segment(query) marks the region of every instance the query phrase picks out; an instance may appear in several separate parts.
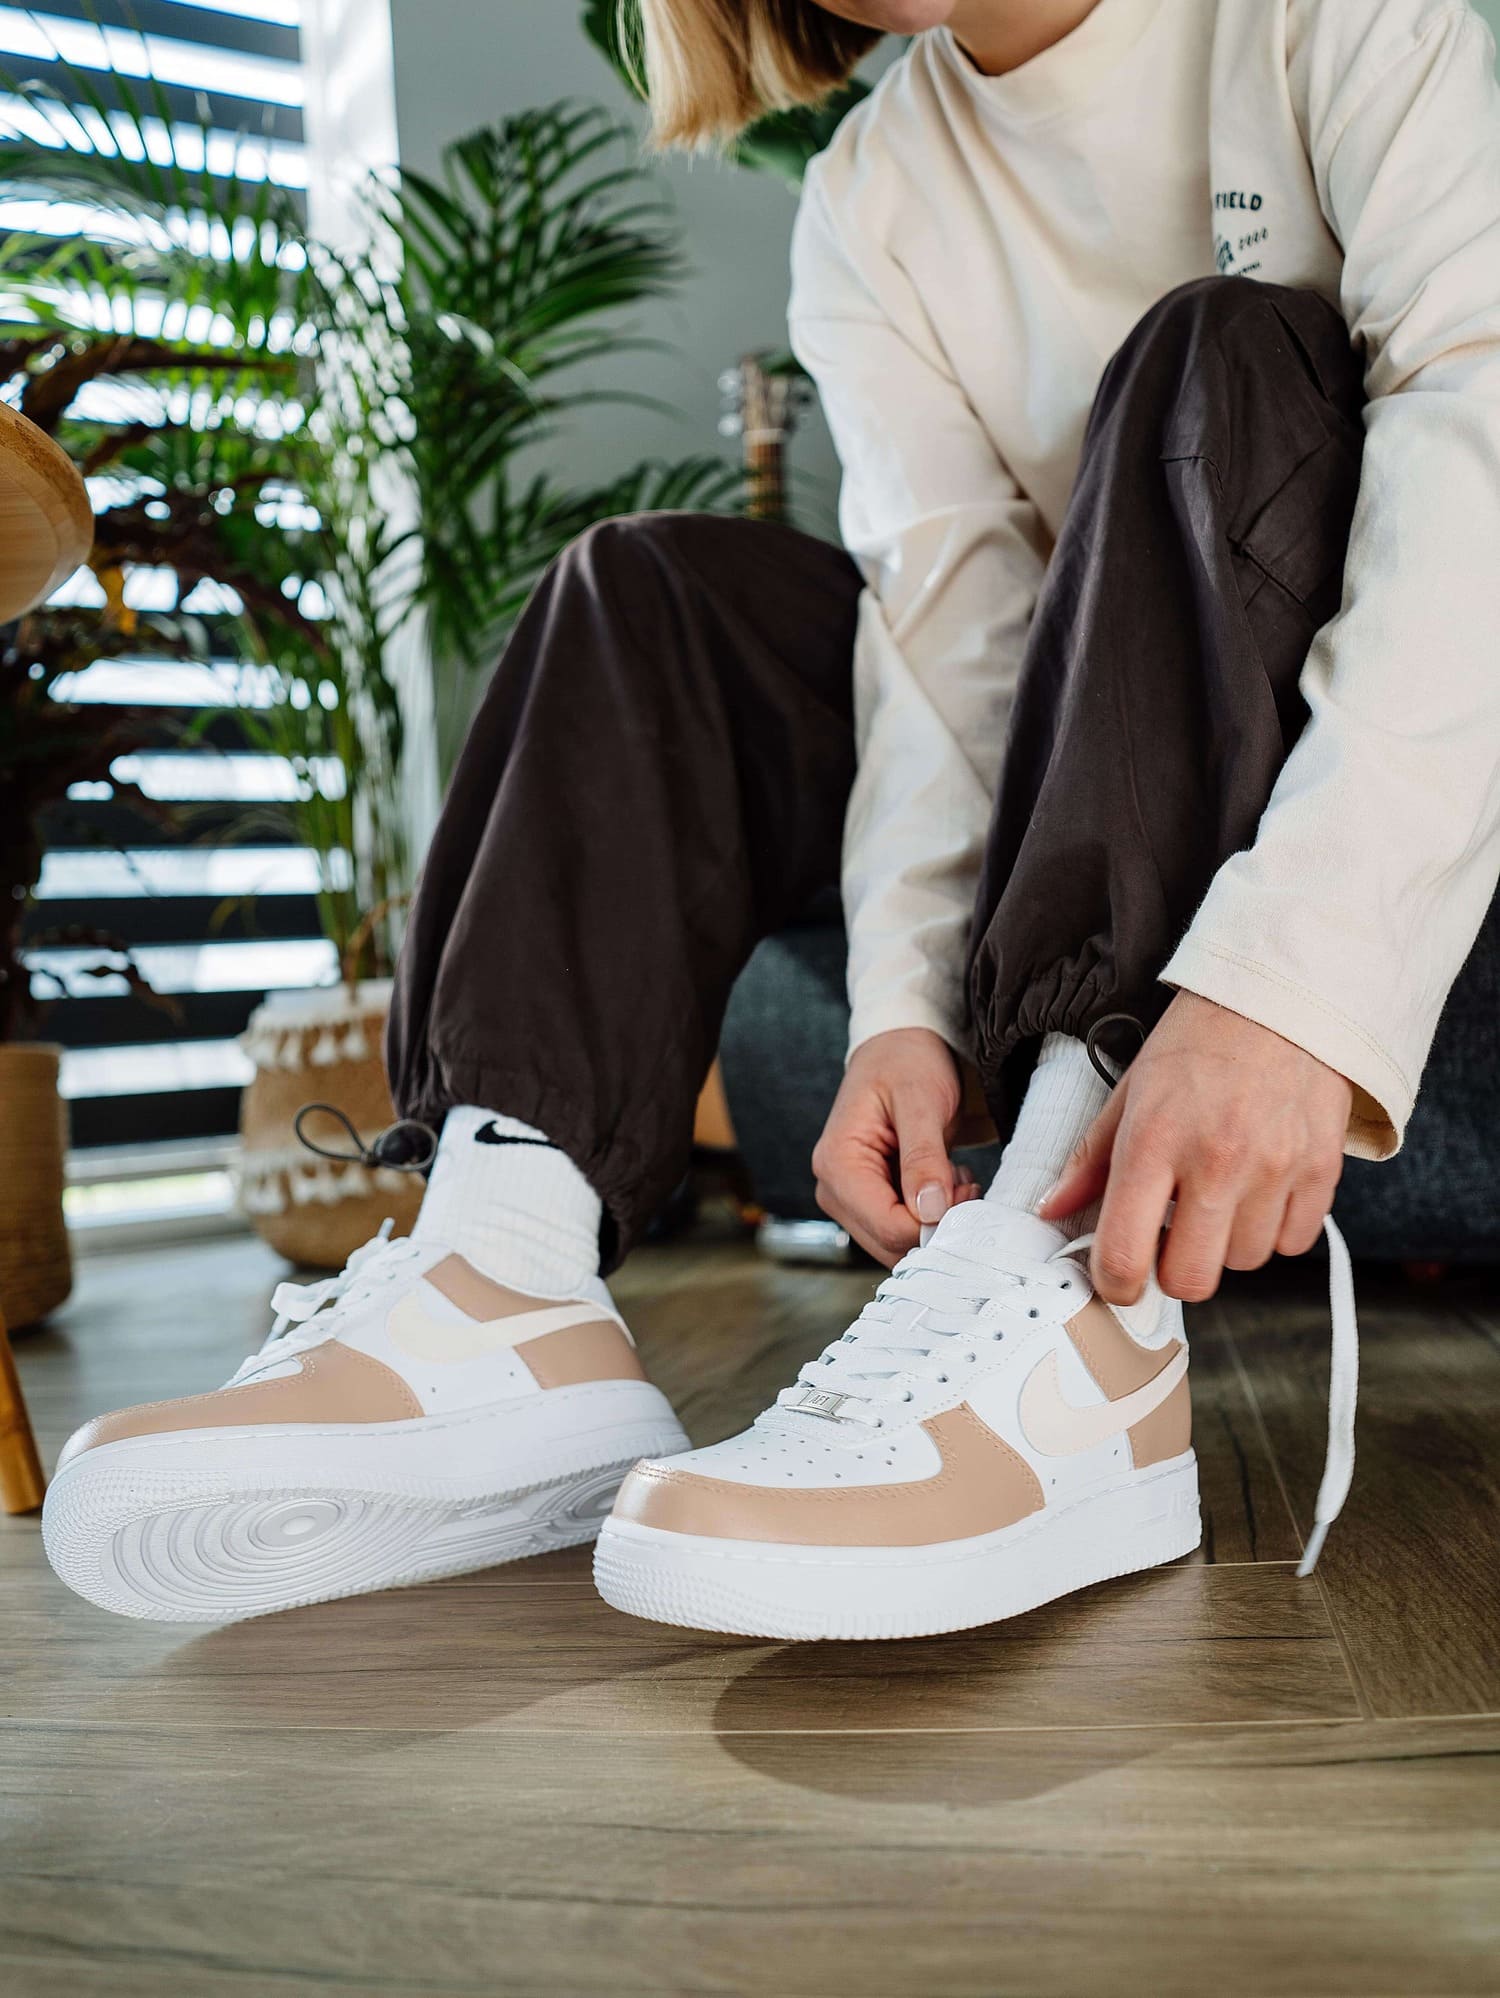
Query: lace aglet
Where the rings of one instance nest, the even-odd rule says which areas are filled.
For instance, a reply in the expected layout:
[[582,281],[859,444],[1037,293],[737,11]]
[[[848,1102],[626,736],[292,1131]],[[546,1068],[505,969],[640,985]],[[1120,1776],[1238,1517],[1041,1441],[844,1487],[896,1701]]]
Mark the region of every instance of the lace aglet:
[[1320,1521],[1315,1523],[1296,1571],[1298,1578],[1306,1578],[1313,1573],[1326,1541],[1329,1525],[1328,1521]]

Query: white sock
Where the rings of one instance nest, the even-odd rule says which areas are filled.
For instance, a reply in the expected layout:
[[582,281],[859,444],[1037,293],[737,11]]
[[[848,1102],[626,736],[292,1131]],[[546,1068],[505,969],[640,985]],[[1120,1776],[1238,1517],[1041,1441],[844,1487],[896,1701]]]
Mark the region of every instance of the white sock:
[[[1110,1089],[1095,1070],[1081,1040],[1051,1032],[1045,1038],[1013,1132],[985,1199],[1031,1213],[1055,1184],[1072,1153],[1110,1097]],[[1069,1235],[1085,1232],[1092,1222],[1090,1209],[1060,1224]]]
[[473,1106],[458,1106],[448,1112],[413,1235],[416,1240],[437,1240],[462,1255],[493,1280],[531,1293],[566,1296],[598,1273],[601,1200],[575,1164],[540,1131],[516,1119]]

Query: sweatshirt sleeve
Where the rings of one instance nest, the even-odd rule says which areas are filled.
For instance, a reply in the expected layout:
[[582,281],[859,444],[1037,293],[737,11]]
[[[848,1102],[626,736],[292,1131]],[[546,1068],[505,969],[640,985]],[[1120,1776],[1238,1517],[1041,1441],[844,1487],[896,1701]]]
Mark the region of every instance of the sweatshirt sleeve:
[[858,265],[842,243],[816,163],[805,188],[794,239],[791,334],[794,352],[816,381],[843,469],[840,510],[841,536],[865,577],[853,662],[858,769],[846,817],[842,886],[849,936],[850,1048],[893,1027],[928,1026],[961,1052],[970,1038],[964,971],[967,940],[1014,682],[1045,560],[1045,535],[957,382],[905,273],[860,230]]
[[1291,0],[1288,79],[1326,218],[1342,249],[1341,309],[1363,349],[1368,396],[1363,466],[1339,612],[1316,636],[1301,682],[1311,717],[1274,790],[1253,845],[1221,867],[1163,977],[1274,1029],[1348,1077],[1357,1091],[1347,1149],[1380,1158],[1397,1149],[1444,1000],[1478,932],[1500,875],[1500,101],[1491,36],[1469,6],[1405,0],[1380,8]]

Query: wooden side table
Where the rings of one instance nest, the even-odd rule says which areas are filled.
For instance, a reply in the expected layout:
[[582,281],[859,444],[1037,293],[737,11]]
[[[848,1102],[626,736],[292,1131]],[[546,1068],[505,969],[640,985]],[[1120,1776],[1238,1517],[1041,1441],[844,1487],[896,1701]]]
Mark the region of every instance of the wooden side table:
[[[11,622],[45,598],[87,558],[93,536],[93,519],[83,478],[62,449],[11,406],[0,402],[0,623]],[[45,1484],[33,1432],[4,1323],[0,1317],[0,1507],[12,1514],[34,1511],[42,1504]]]

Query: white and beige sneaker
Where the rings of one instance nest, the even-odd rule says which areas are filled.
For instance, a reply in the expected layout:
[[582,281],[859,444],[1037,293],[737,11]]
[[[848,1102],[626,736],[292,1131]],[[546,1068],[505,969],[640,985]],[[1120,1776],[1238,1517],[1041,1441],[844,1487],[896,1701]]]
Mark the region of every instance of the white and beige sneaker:
[[272,1296],[276,1322],[264,1346],[217,1392],[123,1410],[91,1421],[66,1444],[45,1504],[43,1534],[53,1569],[79,1595],[120,1614],[171,1621],[227,1622],[300,1604],[465,1572],[594,1538],[624,1473],[640,1457],[686,1448],[687,1440],[664,1396],[646,1380],[630,1337],[601,1281],[568,1299],[527,1295],[493,1282],[443,1246],[383,1234],[356,1252],[341,1275],[309,1286],[282,1284]]
[[852,1327],[743,1435],[666,1461],[644,1462],[627,1477],[597,1544],[594,1575],[603,1597],[617,1608],[662,1622],[778,1638],[899,1638],[983,1625],[1104,1579],[1179,1558],[1199,1544],[1200,1520],[1181,1306],[1155,1289],[1124,1314],[1094,1295],[1079,1247],[1035,1218],[974,1201],[950,1210],[927,1245],[902,1260]]

